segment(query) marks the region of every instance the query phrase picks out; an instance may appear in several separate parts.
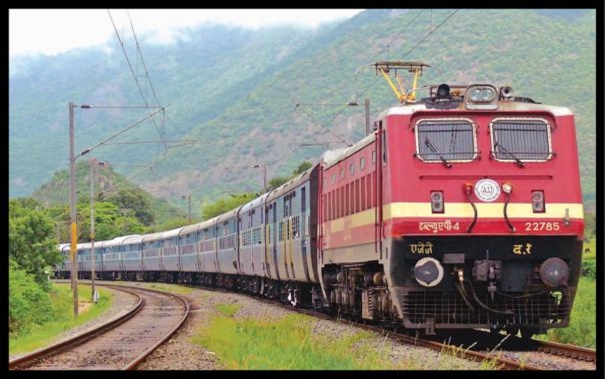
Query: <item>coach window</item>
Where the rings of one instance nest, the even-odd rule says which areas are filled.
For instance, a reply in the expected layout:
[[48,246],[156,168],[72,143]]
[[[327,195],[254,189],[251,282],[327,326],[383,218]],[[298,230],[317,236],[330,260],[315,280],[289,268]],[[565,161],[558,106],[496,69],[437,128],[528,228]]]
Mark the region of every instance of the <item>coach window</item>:
[[336,175],[334,172],[331,176],[331,183],[333,184],[335,183]]
[[477,157],[475,134],[475,126],[470,119],[447,118],[449,119],[424,119],[417,122],[415,129],[416,133],[417,157],[421,160],[428,163],[442,163],[449,167],[451,162],[468,162],[473,160]]
[[514,162],[521,166],[523,165],[522,161],[545,161],[551,159],[554,154],[551,147],[551,126],[545,119],[537,118],[499,118],[493,120],[490,125],[492,144],[492,155],[496,160]]
[[344,169],[343,167],[340,171],[340,179],[344,179]]
[[354,167],[354,163],[351,163],[349,168],[350,174],[350,176],[353,176],[354,174],[355,169]]
[[372,163],[375,164],[376,162],[376,152],[374,149],[372,152]]
[[365,157],[361,157],[360,160],[360,170],[364,170],[365,168]]

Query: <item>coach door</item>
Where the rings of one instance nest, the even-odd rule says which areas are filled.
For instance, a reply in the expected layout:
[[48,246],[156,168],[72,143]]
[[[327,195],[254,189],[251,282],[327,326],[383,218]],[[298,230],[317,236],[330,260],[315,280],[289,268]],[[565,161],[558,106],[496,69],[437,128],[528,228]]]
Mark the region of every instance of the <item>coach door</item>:
[[264,218],[264,246],[263,250],[264,254],[263,264],[265,276],[272,279],[271,265],[270,260],[272,242],[273,240],[271,236],[272,227],[270,224],[270,206],[266,205],[264,208],[265,215]]
[[311,280],[309,273],[309,264],[307,256],[307,246],[310,242],[309,231],[308,233],[309,224],[308,226],[309,218],[307,213],[306,202],[306,187],[303,186],[301,189],[301,194],[300,198],[301,204],[301,209],[297,227],[295,231],[297,236],[300,236],[296,242],[301,245],[300,246],[304,272],[306,280],[309,281]]
[[271,226],[271,253],[272,259],[271,263],[272,267],[275,271],[274,272],[278,280],[280,279],[279,271],[277,263],[278,263],[277,256],[278,241],[278,236],[277,207],[277,203],[273,202],[270,210],[271,216],[271,220],[270,224]]

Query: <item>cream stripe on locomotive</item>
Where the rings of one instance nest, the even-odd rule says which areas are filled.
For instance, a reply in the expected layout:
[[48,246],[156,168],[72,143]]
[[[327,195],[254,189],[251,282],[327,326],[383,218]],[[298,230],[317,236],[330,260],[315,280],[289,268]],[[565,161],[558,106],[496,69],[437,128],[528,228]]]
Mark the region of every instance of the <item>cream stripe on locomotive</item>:
[[[383,206],[383,220],[389,220],[395,218],[474,218],[474,212],[470,203],[446,203],[445,213],[432,213],[430,202],[403,202],[390,204]],[[533,213],[531,203],[514,203],[507,206],[507,216],[511,219],[521,218],[528,219],[552,219],[556,218],[583,219],[583,205],[571,203],[551,203],[546,205],[545,213]],[[477,210],[477,218],[503,218],[504,203],[475,203]],[[350,216],[350,227],[356,227],[374,223],[375,217],[375,209],[369,209]],[[330,222],[330,232],[338,232],[344,230],[344,217]]]
[[[474,218],[474,212],[470,203],[446,203],[444,213],[431,213],[431,202],[421,203],[409,203],[391,203],[383,207],[384,219],[387,220],[392,218],[409,217],[448,218]],[[558,218],[583,219],[583,205],[571,203],[554,203],[546,204],[545,212],[541,213],[535,213],[533,212],[531,203],[510,203],[507,208],[507,214],[509,218],[530,218],[535,219]],[[475,203],[478,218],[499,218],[503,216],[504,203]]]

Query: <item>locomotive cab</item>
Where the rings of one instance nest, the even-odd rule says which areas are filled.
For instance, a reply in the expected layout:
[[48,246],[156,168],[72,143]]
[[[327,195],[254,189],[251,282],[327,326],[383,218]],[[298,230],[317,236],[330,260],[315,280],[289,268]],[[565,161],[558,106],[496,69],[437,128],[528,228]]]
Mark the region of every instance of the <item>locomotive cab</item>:
[[[385,78],[397,68],[408,70],[415,75],[413,88],[408,91],[400,91],[389,81],[401,103],[380,114],[373,134],[357,144],[324,160],[324,234],[330,235],[323,251],[323,286],[330,303],[341,310],[361,313],[362,318],[400,323],[405,327],[433,334],[442,329],[484,328],[494,330],[521,331],[525,336],[568,325],[580,272],[584,223],[573,112],[566,108],[541,104],[529,98],[514,96],[511,87],[482,83],[466,85],[444,84],[429,86],[429,96],[417,100],[404,94],[416,93],[416,78],[427,65],[417,62],[378,62],[375,67]],[[363,159],[372,158],[369,175],[354,176]]]

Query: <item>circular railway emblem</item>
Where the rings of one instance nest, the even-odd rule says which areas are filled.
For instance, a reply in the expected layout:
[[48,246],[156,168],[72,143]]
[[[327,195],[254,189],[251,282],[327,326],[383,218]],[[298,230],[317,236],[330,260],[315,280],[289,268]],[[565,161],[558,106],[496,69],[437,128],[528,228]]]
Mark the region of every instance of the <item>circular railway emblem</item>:
[[499,197],[500,193],[500,187],[497,182],[491,179],[482,179],[477,181],[475,185],[474,191],[476,196],[482,201],[487,202],[493,202]]

